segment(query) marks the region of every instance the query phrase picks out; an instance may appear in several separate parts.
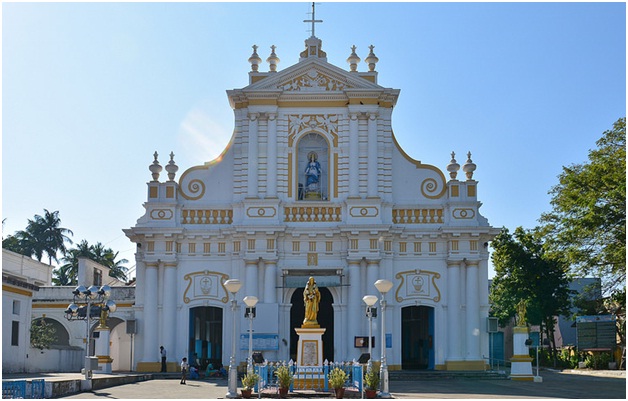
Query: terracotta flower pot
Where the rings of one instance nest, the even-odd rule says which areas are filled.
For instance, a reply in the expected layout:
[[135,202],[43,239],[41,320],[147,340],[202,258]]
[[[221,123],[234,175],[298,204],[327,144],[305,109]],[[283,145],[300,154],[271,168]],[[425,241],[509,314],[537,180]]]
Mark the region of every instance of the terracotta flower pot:
[[242,389],[241,392],[242,398],[251,398],[252,390],[253,389]]
[[367,389],[365,391],[365,397],[368,399],[372,399],[376,398],[377,392],[377,390],[373,390]]
[[290,389],[286,387],[286,388],[281,387],[280,386],[279,391],[280,398],[286,398],[289,390]]
[[339,399],[345,398],[344,397],[345,389],[344,387],[342,388],[336,388],[334,389],[336,398]]

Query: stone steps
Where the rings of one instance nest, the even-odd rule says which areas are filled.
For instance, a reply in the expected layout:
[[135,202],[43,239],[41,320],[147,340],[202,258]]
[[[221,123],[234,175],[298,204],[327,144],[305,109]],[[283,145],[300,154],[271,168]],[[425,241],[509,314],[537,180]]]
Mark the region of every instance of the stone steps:
[[394,381],[430,380],[439,379],[443,380],[460,379],[487,380],[503,380],[508,379],[508,373],[504,371],[447,371],[425,370],[410,371],[406,370],[401,371],[389,371],[389,380]]

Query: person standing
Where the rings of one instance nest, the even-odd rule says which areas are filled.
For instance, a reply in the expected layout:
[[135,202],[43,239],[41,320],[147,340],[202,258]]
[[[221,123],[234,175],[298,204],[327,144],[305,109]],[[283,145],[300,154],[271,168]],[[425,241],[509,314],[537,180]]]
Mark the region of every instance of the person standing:
[[167,353],[166,349],[162,346],[160,346],[161,362],[161,372],[167,372],[166,359],[167,361]]
[[187,373],[189,368],[189,365],[186,357],[183,357],[181,363],[181,380],[180,384],[186,384]]

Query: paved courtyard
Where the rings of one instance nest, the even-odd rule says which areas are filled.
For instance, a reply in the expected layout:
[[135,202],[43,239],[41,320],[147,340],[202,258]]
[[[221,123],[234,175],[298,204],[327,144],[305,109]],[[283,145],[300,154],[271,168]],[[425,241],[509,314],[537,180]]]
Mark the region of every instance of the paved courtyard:
[[[394,398],[407,399],[524,399],[543,398],[593,399],[626,399],[626,388],[625,371],[582,374],[542,371],[543,383],[502,380],[439,379],[408,381],[390,381],[390,392]],[[188,381],[188,385],[180,385],[178,380],[153,380],[117,386],[68,396],[62,398],[75,399],[223,399],[227,391],[227,381],[222,379],[210,381]],[[331,393],[289,394],[289,398],[334,398]],[[357,393],[349,394],[347,398],[359,398]],[[272,397],[277,398],[276,394],[264,394],[263,398]]]

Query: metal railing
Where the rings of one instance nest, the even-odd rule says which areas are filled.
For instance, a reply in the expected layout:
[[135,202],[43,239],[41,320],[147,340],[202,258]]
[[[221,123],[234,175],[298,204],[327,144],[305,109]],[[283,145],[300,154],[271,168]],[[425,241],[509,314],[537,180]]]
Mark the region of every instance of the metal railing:
[[287,362],[265,362],[254,367],[255,371],[259,376],[259,380],[254,389],[260,395],[262,390],[271,389],[275,389],[278,393],[279,385],[275,372],[281,366],[288,366],[293,378],[289,390],[291,392],[298,390],[308,390],[329,391],[329,372],[335,368],[339,368],[346,372],[347,377],[344,387],[356,389],[361,394],[363,390],[363,365],[351,362],[341,362],[337,363],[325,361],[323,367],[305,366],[298,366],[292,361]]

